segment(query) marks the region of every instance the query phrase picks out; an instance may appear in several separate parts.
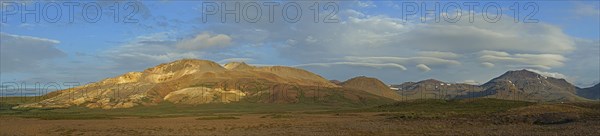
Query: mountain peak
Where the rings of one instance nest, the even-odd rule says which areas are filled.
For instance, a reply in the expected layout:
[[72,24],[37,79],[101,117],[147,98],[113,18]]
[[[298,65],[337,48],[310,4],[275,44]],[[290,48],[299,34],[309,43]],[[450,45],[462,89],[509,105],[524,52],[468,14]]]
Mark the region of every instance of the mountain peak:
[[356,89],[365,91],[370,93],[373,94],[385,97],[397,100],[400,98],[398,94],[390,89],[386,84],[379,80],[380,79],[369,77],[363,76],[359,76],[350,79],[339,84],[342,86],[346,88]]
[[195,59],[182,59],[167,63],[165,63],[161,64],[151,68],[146,69],[144,72],[151,73],[162,73],[175,72],[185,70],[207,71],[217,71],[226,70],[222,66],[217,63],[213,62],[214,61]]
[[521,69],[523,70],[518,70],[508,71],[503,74],[495,79],[510,79],[508,80],[517,79],[525,79],[536,78],[541,79],[541,78],[545,79],[549,78],[533,71],[532,71],[525,69]]
[[502,93],[502,91],[509,92],[513,92],[522,93],[519,95],[528,95],[527,100],[532,101],[573,101],[581,99],[581,97],[576,96],[575,93],[578,88],[563,79],[556,78],[544,76],[534,70],[528,70],[524,69],[522,70],[508,71],[500,76],[493,79],[481,86],[485,87],[489,91],[497,92]]
[[541,75],[537,73],[526,69],[521,69],[523,70],[516,70],[508,71],[504,74],[510,74],[525,75],[531,75],[536,76]]
[[[364,90],[385,90],[390,88],[377,78],[368,77],[364,76],[357,76],[359,77],[355,77],[341,83],[340,84],[340,85],[348,87],[348,86],[356,88],[360,88]],[[363,87],[365,87],[374,87],[367,89]]]
[[193,59],[178,59],[180,60],[176,60],[172,62],[166,63],[167,64],[208,64],[206,63],[211,64],[217,64],[214,62],[209,60]]
[[352,78],[347,81],[354,80],[364,79],[371,80],[379,80],[377,79],[372,77],[362,76],[359,76]]
[[363,82],[370,83],[377,85],[379,85],[388,86],[385,83],[378,79],[373,77],[362,76],[358,76],[353,78],[347,80],[347,81],[342,82],[339,84],[347,84]]
[[508,71],[501,75],[493,79],[486,83],[487,84],[494,82],[512,81],[511,82],[530,80],[533,81],[538,82],[542,80],[549,81],[555,81],[562,82],[562,81],[566,82],[566,80],[562,80],[554,78],[549,78],[533,71],[525,69],[521,69],[523,70],[518,70]]
[[254,67],[247,64],[244,62],[230,62],[226,64],[225,63],[224,67],[229,70],[236,70],[251,69]]
[[437,84],[446,83],[435,79],[427,79],[425,80],[420,81],[417,83],[423,84],[421,83],[430,84]]

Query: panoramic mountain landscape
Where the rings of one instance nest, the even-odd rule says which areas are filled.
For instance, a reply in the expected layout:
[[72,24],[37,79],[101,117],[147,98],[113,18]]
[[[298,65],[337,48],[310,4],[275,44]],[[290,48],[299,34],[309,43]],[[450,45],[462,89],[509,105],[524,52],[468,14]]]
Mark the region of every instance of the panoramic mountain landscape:
[[[44,120],[99,120],[138,117],[147,121],[173,122],[182,122],[191,123],[188,117],[201,116],[195,120],[215,120],[228,125],[228,120],[244,120],[249,123],[238,127],[250,127],[253,122],[263,122],[252,118],[272,118],[265,121],[277,124],[282,122],[276,118],[283,118],[287,120],[303,120],[309,118],[312,123],[326,123],[341,118],[337,123],[360,121],[349,118],[356,117],[369,120],[382,120],[379,125],[391,125],[389,121],[396,122],[428,121],[412,124],[419,125],[433,124],[449,125],[457,122],[460,117],[471,117],[473,123],[480,123],[501,128],[503,124],[536,125],[565,124],[578,125],[599,123],[600,111],[598,102],[592,99],[598,98],[598,85],[581,89],[562,79],[543,76],[532,71],[524,70],[509,71],[481,85],[473,85],[462,83],[448,83],[433,79],[429,79],[417,82],[408,82],[397,85],[387,85],[376,78],[361,76],[355,77],[343,82],[327,80],[321,76],[302,69],[283,66],[254,66],[241,62],[230,62],[222,65],[209,60],[189,59],[182,59],[152,67],[140,72],[131,72],[85,85],[52,92],[42,96],[24,97],[4,97],[0,105],[2,119],[9,119],[13,117],[36,118]],[[137,127],[134,120],[126,121],[125,126],[120,126],[134,130],[127,134],[186,134],[184,133],[166,133],[162,130],[145,130]],[[555,132],[561,134],[595,134],[598,128],[577,128],[577,131]],[[93,131],[68,130],[93,135],[107,127],[88,126],[80,129],[92,129]],[[22,134],[27,135],[36,133],[3,130],[3,134]],[[274,133],[260,129],[249,131],[257,134]],[[10,123],[33,122],[30,120],[11,119]],[[225,133],[235,135],[247,132],[239,130]],[[223,134],[224,132],[209,130],[207,134]],[[380,129],[364,130],[374,134],[388,134],[372,132]],[[469,134],[485,134],[484,129]],[[284,124],[279,124],[269,128],[280,129]],[[298,123],[303,128],[316,126]],[[344,127],[358,127],[367,124],[357,124]],[[342,132],[324,133],[317,132],[314,134],[336,134]],[[56,130],[58,135],[71,134]],[[497,132],[497,134],[517,134],[509,132]],[[121,132],[116,131],[102,132],[106,134]],[[405,131],[407,127],[391,131]],[[293,130],[292,134],[299,134],[300,130]],[[193,133],[204,130],[187,130]],[[536,128],[526,127],[523,131]],[[485,118],[492,120],[475,121]],[[412,130],[409,134],[418,134]],[[150,121],[144,118],[155,118]],[[9,128],[16,130],[24,128]],[[34,128],[47,130],[49,128]],[[473,126],[461,125],[468,128]]]
[[[364,105],[382,104],[391,101],[422,99],[440,99],[444,100],[474,98],[489,98],[536,102],[583,102],[598,98],[599,93],[597,85],[593,87],[581,89],[562,79],[547,77],[531,71],[525,70],[509,71],[497,77],[482,85],[472,85],[461,83],[456,84],[448,83],[433,79],[429,79],[417,82],[408,82],[398,85],[387,85],[376,78],[360,76],[336,84],[318,75],[302,69],[282,66],[264,66],[260,67],[248,65],[244,62],[230,62],[223,65],[207,60],[183,59],[149,68],[141,72],[129,72],[116,77],[109,78],[90,84],[53,92],[44,96],[48,98],[39,102],[23,104],[11,108],[16,109],[39,108],[67,108],[76,106],[105,109],[128,108],[136,106],[150,106],[165,102],[176,104],[196,105],[200,104],[217,103],[247,102],[254,103],[302,103],[309,102]],[[330,101],[330,97],[336,97],[336,101]]]
[[265,1],[239,0],[215,1],[144,1],[140,0],[64,1],[30,0],[0,0],[0,135],[55,135],[59,136],[82,135],[274,135],[366,135],[370,136],[389,135],[577,135],[600,136],[600,1],[417,1],[371,0],[316,1],[308,0]]

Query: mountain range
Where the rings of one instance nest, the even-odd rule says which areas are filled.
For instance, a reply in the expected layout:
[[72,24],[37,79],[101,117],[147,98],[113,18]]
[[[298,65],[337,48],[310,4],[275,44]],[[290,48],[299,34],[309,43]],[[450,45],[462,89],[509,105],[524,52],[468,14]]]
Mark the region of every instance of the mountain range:
[[503,99],[528,101],[537,102],[559,102],[582,101],[586,101],[590,98],[598,97],[599,92],[596,85],[596,89],[592,88],[581,89],[571,84],[564,79],[560,79],[552,77],[547,77],[528,70],[517,70],[515,71],[509,71],[481,85],[460,84],[453,84],[440,81],[433,79],[424,80],[419,82],[408,82],[398,85],[393,85],[391,86],[399,89],[397,92],[407,99],[429,98],[452,99],[475,98],[481,97]]
[[596,100],[600,99],[600,83],[588,88],[584,88],[577,90],[577,94],[582,97],[594,100]]
[[155,105],[165,102],[177,104],[193,104],[245,102],[260,103],[311,103],[316,102],[320,103],[361,105],[378,104],[389,102],[393,100],[355,89],[348,89],[332,83],[320,76],[305,70],[290,67],[278,66],[257,67],[248,65],[242,62],[234,62],[223,65],[207,60],[186,59],[158,65],[140,72],[130,72],[116,77],[110,78],[94,83],[54,92],[46,95],[47,99],[39,102],[21,105],[12,108],[65,108],[75,106],[91,108],[113,109]]
[[331,81],[311,72],[297,68],[281,66],[251,66],[243,62],[232,62],[222,65],[208,60],[184,59],[158,65],[139,72],[129,72],[122,75],[102,80],[98,82],[54,92],[44,95],[45,99],[39,102],[20,105],[12,108],[66,108],[75,106],[91,108],[112,109],[157,105],[163,103],[186,104],[193,105],[211,103],[241,103],[245,102],[258,103],[314,103],[334,105],[376,105],[401,100],[425,98],[444,99],[456,99],[481,97],[516,100],[543,102],[585,101],[592,99],[598,99],[598,85],[590,88],[581,89],[569,83],[565,80],[551,77],[546,77],[528,70],[509,71],[498,77],[482,85],[458,84],[452,84],[433,79],[388,86],[376,78],[360,76],[342,82],[335,80]]

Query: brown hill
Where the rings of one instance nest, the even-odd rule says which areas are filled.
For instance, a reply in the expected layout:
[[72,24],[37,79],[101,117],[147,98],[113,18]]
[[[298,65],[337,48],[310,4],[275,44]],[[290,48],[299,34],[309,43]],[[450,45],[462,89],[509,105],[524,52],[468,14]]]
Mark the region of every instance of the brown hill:
[[600,99],[600,83],[591,87],[585,88],[584,88],[577,90],[577,95],[582,97],[594,100],[596,100]]
[[342,87],[347,88],[361,90],[366,91],[366,92],[380,96],[386,97],[391,99],[398,100],[400,99],[400,96],[381,81],[375,78],[367,77],[363,76],[359,76],[348,80],[341,83],[340,84]]
[[268,67],[259,67],[252,70],[254,71],[274,74],[287,80],[288,80],[287,83],[306,85],[316,86],[329,87],[336,87],[338,86],[330,82],[326,79],[318,75],[308,71],[296,68],[281,66],[270,66]]
[[142,105],[154,105],[165,101],[177,104],[229,103],[234,102],[248,101],[264,103],[295,103],[308,100],[330,101],[323,97],[338,95],[342,98],[341,102],[360,104],[366,104],[370,101],[375,100],[380,102],[389,100],[365,92],[353,90],[345,90],[316,74],[300,69],[280,66],[264,67],[258,67],[250,66],[244,63],[229,63],[224,67],[214,62],[205,60],[185,59],[159,65],[140,72],[130,72],[122,75],[86,85],[58,91],[49,98],[40,102],[21,105],[12,108],[64,108],[72,106],[81,106],[92,108],[112,109],[117,108],[127,108]]
[[518,70],[514,71],[509,71],[498,77],[482,85],[488,94],[494,94],[490,97],[496,97],[508,99],[512,99],[528,101],[560,102],[567,101],[581,101],[585,99],[576,95],[577,87],[564,80],[551,77],[547,77],[531,71],[525,70]]

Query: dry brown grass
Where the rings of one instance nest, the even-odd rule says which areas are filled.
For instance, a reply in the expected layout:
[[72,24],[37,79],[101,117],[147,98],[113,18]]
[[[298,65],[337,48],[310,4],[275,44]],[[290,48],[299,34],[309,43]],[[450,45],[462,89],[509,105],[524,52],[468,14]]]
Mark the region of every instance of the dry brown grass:
[[[446,101],[436,100],[423,100],[402,102],[363,109],[348,109],[326,110],[308,105],[250,105],[246,104],[238,105],[205,105],[197,107],[189,107],[178,105],[161,105],[152,107],[117,110],[63,109],[58,110],[28,111],[5,111],[0,116],[0,135],[596,135],[600,133],[600,114],[597,103],[538,104],[534,103],[486,99],[473,100]],[[108,120],[102,117],[111,117]]]
[[267,114],[249,114],[236,116],[237,119],[231,119],[197,120],[198,117],[148,118],[124,118],[109,120],[44,120],[7,117],[1,117],[2,123],[0,127],[0,135],[595,135],[600,133],[600,120],[587,120],[555,125],[537,125],[521,123],[497,124],[484,119],[455,118],[417,119],[397,120],[391,119],[383,113],[351,113],[352,116],[341,116],[334,114],[286,114],[284,118],[272,118],[279,115]]

